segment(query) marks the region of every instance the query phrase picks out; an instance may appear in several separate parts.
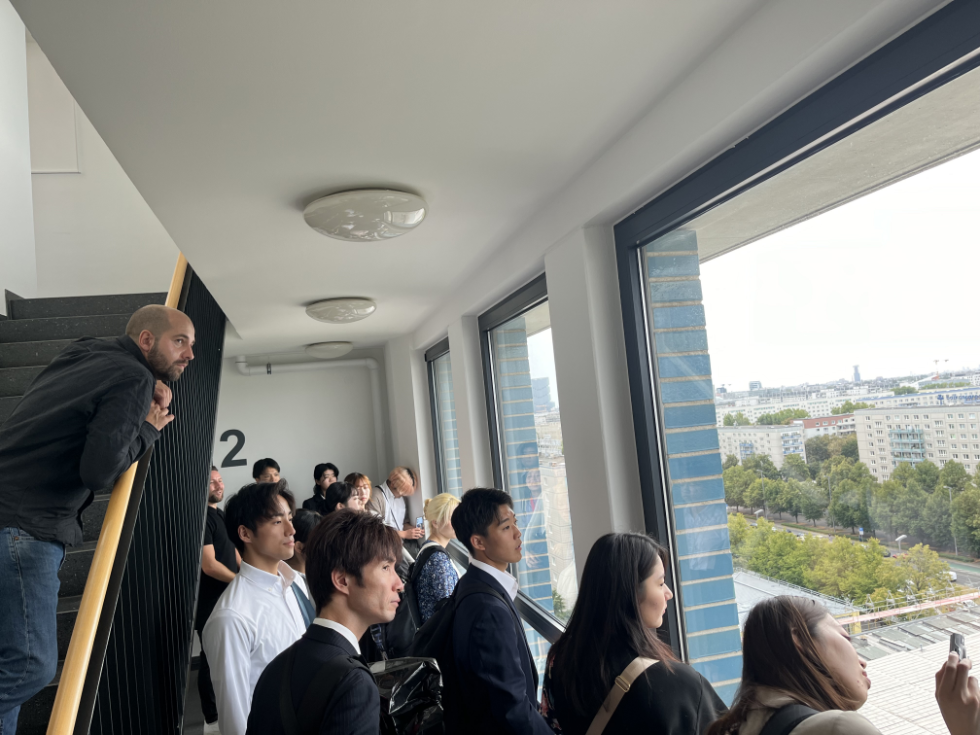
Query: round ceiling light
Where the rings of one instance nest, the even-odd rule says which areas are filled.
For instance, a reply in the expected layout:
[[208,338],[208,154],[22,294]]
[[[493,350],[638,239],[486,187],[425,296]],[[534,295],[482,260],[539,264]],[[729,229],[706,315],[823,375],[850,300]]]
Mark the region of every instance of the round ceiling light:
[[323,342],[309,345],[304,349],[307,355],[321,359],[334,359],[348,354],[354,348],[351,342]]
[[322,322],[342,324],[355,322],[370,316],[377,308],[375,301],[365,298],[336,298],[317,302],[309,305],[306,309],[307,315],[314,319]]
[[304,209],[304,218],[309,226],[324,235],[337,239],[359,242],[377,241],[397,237],[411,231],[421,223],[427,214],[427,203],[419,196],[405,192],[379,189],[365,189],[340,192],[315,200]]

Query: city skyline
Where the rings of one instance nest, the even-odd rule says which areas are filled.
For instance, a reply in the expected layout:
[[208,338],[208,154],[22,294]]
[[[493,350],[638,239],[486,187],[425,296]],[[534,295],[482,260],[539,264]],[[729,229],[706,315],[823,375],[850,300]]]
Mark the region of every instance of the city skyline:
[[979,367],[972,321],[976,312],[974,271],[980,216],[975,203],[980,192],[980,152],[976,150],[701,265],[708,338],[715,386],[727,385],[730,390],[747,390],[749,381],[760,380],[764,387],[848,380],[856,363],[865,378],[930,373],[939,359],[940,371]]

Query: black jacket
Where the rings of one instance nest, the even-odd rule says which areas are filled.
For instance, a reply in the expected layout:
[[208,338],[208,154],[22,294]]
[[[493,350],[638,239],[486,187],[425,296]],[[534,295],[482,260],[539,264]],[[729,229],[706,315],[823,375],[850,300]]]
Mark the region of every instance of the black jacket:
[[[319,731],[322,735],[377,735],[380,731],[380,693],[371,675],[362,669],[354,669],[342,679],[324,716]],[[340,633],[317,624],[311,624],[302,638],[290,647],[297,649],[291,678],[293,687],[293,706],[298,710],[308,687],[324,662],[339,656],[352,656],[356,654],[355,649]],[[286,649],[270,662],[258,680],[253,694],[246,735],[286,735],[280,716],[280,690],[286,657],[290,649]],[[330,698],[331,692],[321,692],[323,697]]]
[[317,492],[313,496],[303,501],[302,508],[320,513],[322,515],[327,515],[329,512],[327,508],[327,504],[326,499]]
[[110,488],[119,476],[159,438],[158,430],[146,421],[156,380],[138,345],[129,337],[124,336],[113,339],[84,338],[71,343],[40,373],[8,419],[0,428],[0,527],[19,527],[37,538],[76,546],[82,540],[81,513],[92,501],[94,492]]
[[[651,666],[636,680],[623,698],[605,730],[606,733],[650,732],[665,735],[702,735],[711,723],[727,711],[726,707],[708,682],[690,666],[679,662],[672,662],[669,672],[662,662]],[[594,712],[586,716],[574,716],[556,684],[565,676],[583,676],[581,671],[559,671],[552,668],[545,677],[544,688],[548,695],[552,709],[551,714],[560,726],[562,735],[585,735],[594,717]],[[610,653],[609,659],[612,670],[621,673],[635,657],[631,652]]]
[[499,583],[488,574],[471,566],[456,585],[460,593],[475,582],[492,586],[504,596],[507,604],[488,594],[473,594],[461,602],[457,608],[453,625],[453,645],[455,662],[459,675],[459,682],[446,682],[445,707],[455,708],[453,720],[460,723],[459,733],[470,735],[554,735],[539,712],[537,700],[537,673],[526,638],[515,621],[516,609]]

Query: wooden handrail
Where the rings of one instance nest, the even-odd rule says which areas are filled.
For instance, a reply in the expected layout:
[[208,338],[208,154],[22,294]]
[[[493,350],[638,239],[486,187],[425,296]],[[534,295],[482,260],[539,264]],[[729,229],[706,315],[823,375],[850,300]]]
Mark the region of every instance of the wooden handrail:
[[[119,477],[113,488],[85,587],[63,667],[46,735],[69,735],[73,734],[98,627],[131,496],[138,463],[134,463]],[[175,309],[179,301],[188,265],[184,255],[180,253],[165,304]]]

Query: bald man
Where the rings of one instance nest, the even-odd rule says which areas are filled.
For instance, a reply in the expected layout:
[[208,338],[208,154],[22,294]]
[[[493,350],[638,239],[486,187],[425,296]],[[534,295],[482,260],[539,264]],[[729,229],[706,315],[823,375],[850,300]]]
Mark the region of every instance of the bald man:
[[84,338],[71,343],[40,374],[0,430],[0,581],[0,733],[15,733],[20,706],[55,677],[57,662],[56,615],[59,584],[58,573],[67,547],[82,542],[81,512],[92,502],[94,493],[111,488],[117,478],[153,444],[173,418],[169,411],[171,392],[163,381],[176,381],[193,358],[194,328],[190,318],[177,310],[157,305],[142,307],[131,317],[124,336],[111,339]]

